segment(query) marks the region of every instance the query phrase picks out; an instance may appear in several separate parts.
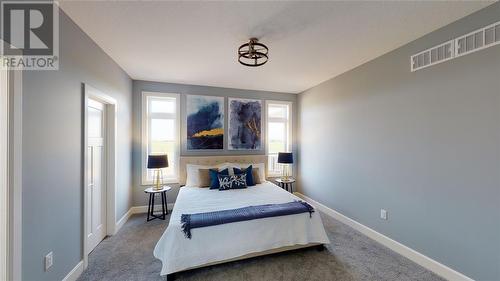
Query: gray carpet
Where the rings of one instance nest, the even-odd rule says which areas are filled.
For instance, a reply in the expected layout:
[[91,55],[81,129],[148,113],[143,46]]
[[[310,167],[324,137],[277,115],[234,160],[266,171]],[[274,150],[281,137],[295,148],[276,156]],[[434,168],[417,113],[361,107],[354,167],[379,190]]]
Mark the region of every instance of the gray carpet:
[[[315,248],[283,253],[194,270],[176,274],[176,280],[300,280],[339,280],[343,281],[356,280],[396,280],[400,281],[409,280],[444,280],[434,274],[347,226],[327,216],[322,214],[324,224],[332,244],[328,245],[326,251],[318,252]],[[160,276],[161,262],[155,259],[152,254],[154,246],[165,229],[168,222],[157,220],[146,222],[145,215],[135,215],[125,224],[118,234],[101,242],[89,256],[89,266],[78,280],[118,280],[122,281],[143,280],[166,280]]]

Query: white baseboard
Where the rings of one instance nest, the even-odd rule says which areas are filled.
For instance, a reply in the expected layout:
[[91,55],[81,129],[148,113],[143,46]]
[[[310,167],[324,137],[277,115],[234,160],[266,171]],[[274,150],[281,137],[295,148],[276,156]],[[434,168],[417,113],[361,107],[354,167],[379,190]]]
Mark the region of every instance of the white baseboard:
[[83,262],[83,260],[82,260],[66,275],[62,281],[75,281],[79,278],[82,273],[84,269]]
[[296,191],[295,194],[316,207],[322,212],[347,225],[353,228],[374,240],[407,258],[427,269],[448,280],[461,281],[473,281],[473,279],[438,262],[404,245],[370,228],[336,211]]
[[113,235],[115,235],[128,220],[133,213],[132,214],[132,209],[131,207],[122,217],[118,222],[116,222],[115,230]]
[[[123,226],[133,214],[136,214],[147,213],[148,209],[148,206],[134,206],[129,209],[122,217],[118,222],[116,222],[114,234],[113,235],[117,233]],[[160,212],[162,206],[160,205],[155,205],[154,207],[155,213]],[[169,210],[173,210],[174,203],[168,203],[167,206]]]

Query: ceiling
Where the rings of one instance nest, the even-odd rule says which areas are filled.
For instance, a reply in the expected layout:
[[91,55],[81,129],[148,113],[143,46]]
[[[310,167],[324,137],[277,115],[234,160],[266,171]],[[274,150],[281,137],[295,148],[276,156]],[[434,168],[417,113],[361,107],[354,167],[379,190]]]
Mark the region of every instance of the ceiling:
[[[317,2],[307,1],[282,2],[238,2],[104,1],[59,1],[63,10],[110,56],[133,78],[131,79],[282,92],[298,93],[362,64],[471,13],[487,6],[495,1],[353,1]],[[269,62],[263,66],[254,68],[242,66],[237,61],[237,48],[251,37],[256,37],[269,47]]]

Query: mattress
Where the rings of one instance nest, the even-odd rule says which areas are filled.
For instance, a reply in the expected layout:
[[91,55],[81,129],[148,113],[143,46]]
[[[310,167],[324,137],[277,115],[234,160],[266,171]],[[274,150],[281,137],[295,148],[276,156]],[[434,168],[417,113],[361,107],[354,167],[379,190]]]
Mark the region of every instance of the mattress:
[[206,188],[188,187],[181,188],[172,212],[169,224],[154,249],[154,256],[162,261],[161,275],[173,273],[257,253],[285,247],[313,244],[328,244],[329,240],[324,229],[319,212],[314,212],[310,218],[309,213],[305,213],[245,221],[193,229],[191,239],[187,239],[181,229],[181,214],[198,213],[239,208],[254,205],[285,203],[300,199],[270,182],[267,182],[243,189],[219,191]]

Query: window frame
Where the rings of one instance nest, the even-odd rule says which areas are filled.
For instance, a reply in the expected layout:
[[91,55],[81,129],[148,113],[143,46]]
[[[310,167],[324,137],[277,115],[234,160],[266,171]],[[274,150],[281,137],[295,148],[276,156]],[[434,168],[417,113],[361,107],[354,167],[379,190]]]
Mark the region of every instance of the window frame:
[[[286,105],[288,108],[288,117],[286,120],[286,132],[287,130],[286,136],[287,140],[286,141],[286,147],[284,152],[292,152],[293,146],[293,101],[288,101],[266,100],[266,119],[265,117],[266,123],[266,156],[270,158],[269,145],[270,137],[269,124],[271,122],[283,122],[285,118],[269,118],[269,106],[274,104],[279,105]],[[268,162],[267,173],[269,177],[277,177],[281,176],[281,171],[278,173],[275,171],[270,170],[271,166]],[[291,177],[293,173],[293,169],[290,169]],[[274,152],[272,155],[275,155]]]
[[[170,155],[169,157],[169,163],[175,163],[174,178],[165,178],[164,183],[168,184],[179,183],[179,166],[181,149],[180,146],[180,130],[181,132],[180,123],[180,101],[181,103],[180,94],[174,93],[153,92],[149,91],[142,91],[142,112],[141,121],[142,125],[141,150],[141,185],[152,185],[154,181],[148,179],[147,159],[148,153],[150,116],[148,109],[148,100],[150,97],[165,98],[174,98],[176,102],[176,108],[174,125],[176,126],[174,139],[175,143],[175,148],[176,156],[174,160]],[[158,113],[155,115],[162,115],[162,113]],[[172,114],[163,114],[167,116]]]

